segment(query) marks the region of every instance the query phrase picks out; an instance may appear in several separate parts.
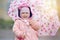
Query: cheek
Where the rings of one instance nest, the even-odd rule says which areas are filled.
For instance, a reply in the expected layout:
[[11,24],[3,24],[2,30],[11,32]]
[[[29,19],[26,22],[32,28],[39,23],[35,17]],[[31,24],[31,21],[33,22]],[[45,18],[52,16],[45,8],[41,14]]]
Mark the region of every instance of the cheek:
[[29,16],[30,16],[30,14],[26,14]]
[[28,16],[30,17],[30,13]]
[[26,15],[21,15],[24,16],[29,17],[31,15],[28,14],[24,14]]
[[21,17],[23,17],[23,14],[20,14]]

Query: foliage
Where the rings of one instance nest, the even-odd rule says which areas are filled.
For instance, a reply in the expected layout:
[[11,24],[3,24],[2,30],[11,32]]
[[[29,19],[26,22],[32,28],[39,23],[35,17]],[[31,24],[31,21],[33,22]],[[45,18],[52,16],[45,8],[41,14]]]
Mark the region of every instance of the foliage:
[[8,20],[0,19],[0,29],[12,29],[13,25],[14,22],[12,20]]

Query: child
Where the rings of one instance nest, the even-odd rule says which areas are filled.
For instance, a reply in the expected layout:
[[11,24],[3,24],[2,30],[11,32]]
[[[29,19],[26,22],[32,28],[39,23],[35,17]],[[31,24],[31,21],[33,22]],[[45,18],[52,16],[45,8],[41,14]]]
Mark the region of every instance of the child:
[[30,7],[23,7],[20,9],[18,9],[18,15],[20,18],[21,19],[17,19],[14,24],[13,29],[14,34],[16,35],[16,39],[14,40],[38,40],[38,37],[36,31],[30,26],[29,21],[29,20],[32,16],[32,15]]

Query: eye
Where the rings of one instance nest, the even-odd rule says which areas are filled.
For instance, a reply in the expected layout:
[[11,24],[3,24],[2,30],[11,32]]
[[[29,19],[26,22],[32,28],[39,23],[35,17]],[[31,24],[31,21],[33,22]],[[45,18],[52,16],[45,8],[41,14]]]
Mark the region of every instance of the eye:
[[21,13],[24,14],[24,12]]
[[25,13],[28,14],[28,12]]

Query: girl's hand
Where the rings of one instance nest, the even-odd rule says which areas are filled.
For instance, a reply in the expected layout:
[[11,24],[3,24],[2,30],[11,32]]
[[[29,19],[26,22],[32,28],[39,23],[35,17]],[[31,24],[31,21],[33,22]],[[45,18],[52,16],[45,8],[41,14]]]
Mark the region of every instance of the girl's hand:
[[40,29],[40,25],[38,25],[37,21],[33,20],[30,20],[29,22],[31,27],[36,31],[38,31]]
[[27,37],[26,36],[25,32],[20,36],[23,38]]
[[17,36],[16,34],[17,38],[21,39],[20,38],[24,39],[26,36],[25,32],[22,31],[20,34],[19,32]]

